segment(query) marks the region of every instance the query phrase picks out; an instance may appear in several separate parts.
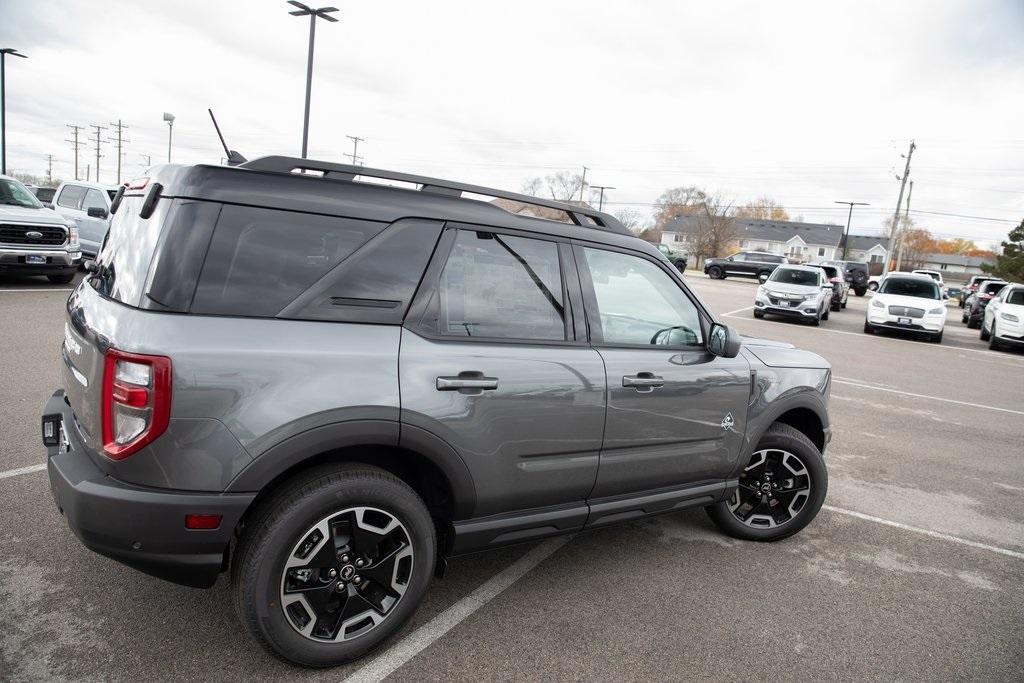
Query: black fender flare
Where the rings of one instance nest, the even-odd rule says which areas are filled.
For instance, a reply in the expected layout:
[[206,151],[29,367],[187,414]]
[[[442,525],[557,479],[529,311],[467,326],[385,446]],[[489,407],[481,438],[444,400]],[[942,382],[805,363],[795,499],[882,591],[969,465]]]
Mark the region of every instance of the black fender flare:
[[812,412],[818,419],[822,426],[827,444],[831,430],[825,398],[813,387],[802,387],[800,392],[791,394],[772,402],[763,412],[757,415],[752,420],[748,418],[748,429],[742,454],[729,478],[735,478],[746,464],[751,454],[766,432],[781,416],[794,409],[806,409]]

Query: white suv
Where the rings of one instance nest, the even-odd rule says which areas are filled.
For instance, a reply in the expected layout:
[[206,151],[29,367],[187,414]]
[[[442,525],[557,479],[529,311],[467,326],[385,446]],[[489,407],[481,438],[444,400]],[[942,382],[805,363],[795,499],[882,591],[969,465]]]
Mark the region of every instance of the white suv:
[[926,274],[891,273],[881,280],[877,291],[868,306],[864,327],[865,333],[873,333],[879,329],[888,329],[926,334],[932,342],[941,343],[946,317],[946,308],[943,294],[938,283]]
[[996,350],[1008,345],[1024,346],[1024,285],[1016,284],[1005,286],[993,300],[985,307],[980,336],[982,340],[989,341],[991,349]]
[[755,318],[763,318],[765,314],[779,315],[807,320],[818,326],[821,320],[827,320],[833,295],[833,285],[826,277],[825,273],[820,266],[779,265],[756,291],[754,313]]

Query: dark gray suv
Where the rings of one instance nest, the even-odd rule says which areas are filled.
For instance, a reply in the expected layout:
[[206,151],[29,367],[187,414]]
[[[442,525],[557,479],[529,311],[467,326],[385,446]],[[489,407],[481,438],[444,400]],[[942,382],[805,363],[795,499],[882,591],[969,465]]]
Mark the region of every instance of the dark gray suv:
[[[699,506],[729,535],[763,542],[785,538],[811,522],[825,499],[830,368],[822,358],[783,344],[744,339],[718,322],[656,247],[632,236],[611,216],[582,207],[431,178],[283,157],[267,157],[237,167],[162,166],[118,192],[110,234],[86,278],[68,299],[62,351],[63,382],[43,410],[42,429],[53,496],[73,531],[87,547],[147,573],[189,586],[209,587],[228,570],[239,618],[258,641],[281,658],[309,666],[331,666],[362,655],[394,633],[414,612],[433,576],[443,574],[447,557]],[[564,222],[511,214],[478,195],[543,206],[564,213]]]

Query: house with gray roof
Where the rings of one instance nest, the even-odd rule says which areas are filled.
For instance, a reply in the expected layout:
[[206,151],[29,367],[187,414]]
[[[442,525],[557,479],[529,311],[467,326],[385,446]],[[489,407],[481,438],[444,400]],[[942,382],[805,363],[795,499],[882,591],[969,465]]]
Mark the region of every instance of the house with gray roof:
[[[805,263],[840,258],[843,227],[838,225],[742,218],[733,218],[733,249],[766,252],[783,255],[795,262]],[[664,226],[661,241],[673,249],[692,252],[693,237],[701,231],[701,216],[675,216]]]
[[871,263],[884,264],[889,252],[889,237],[870,235],[852,235],[848,235],[847,261],[861,261]]
[[971,275],[983,274],[981,266],[987,260],[991,261],[992,257],[967,256],[954,254],[931,253],[922,257],[922,268],[940,271],[943,275],[943,279],[947,281],[967,281]]

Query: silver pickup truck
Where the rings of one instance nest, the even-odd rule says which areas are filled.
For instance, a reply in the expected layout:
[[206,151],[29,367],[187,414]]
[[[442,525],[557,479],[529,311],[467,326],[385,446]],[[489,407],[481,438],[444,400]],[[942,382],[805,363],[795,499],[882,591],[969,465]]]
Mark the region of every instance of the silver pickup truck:
[[82,256],[75,224],[51,209],[45,207],[27,187],[16,179],[8,176],[0,175],[0,274],[12,273],[47,276],[52,283],[71,283],[82,260]]

